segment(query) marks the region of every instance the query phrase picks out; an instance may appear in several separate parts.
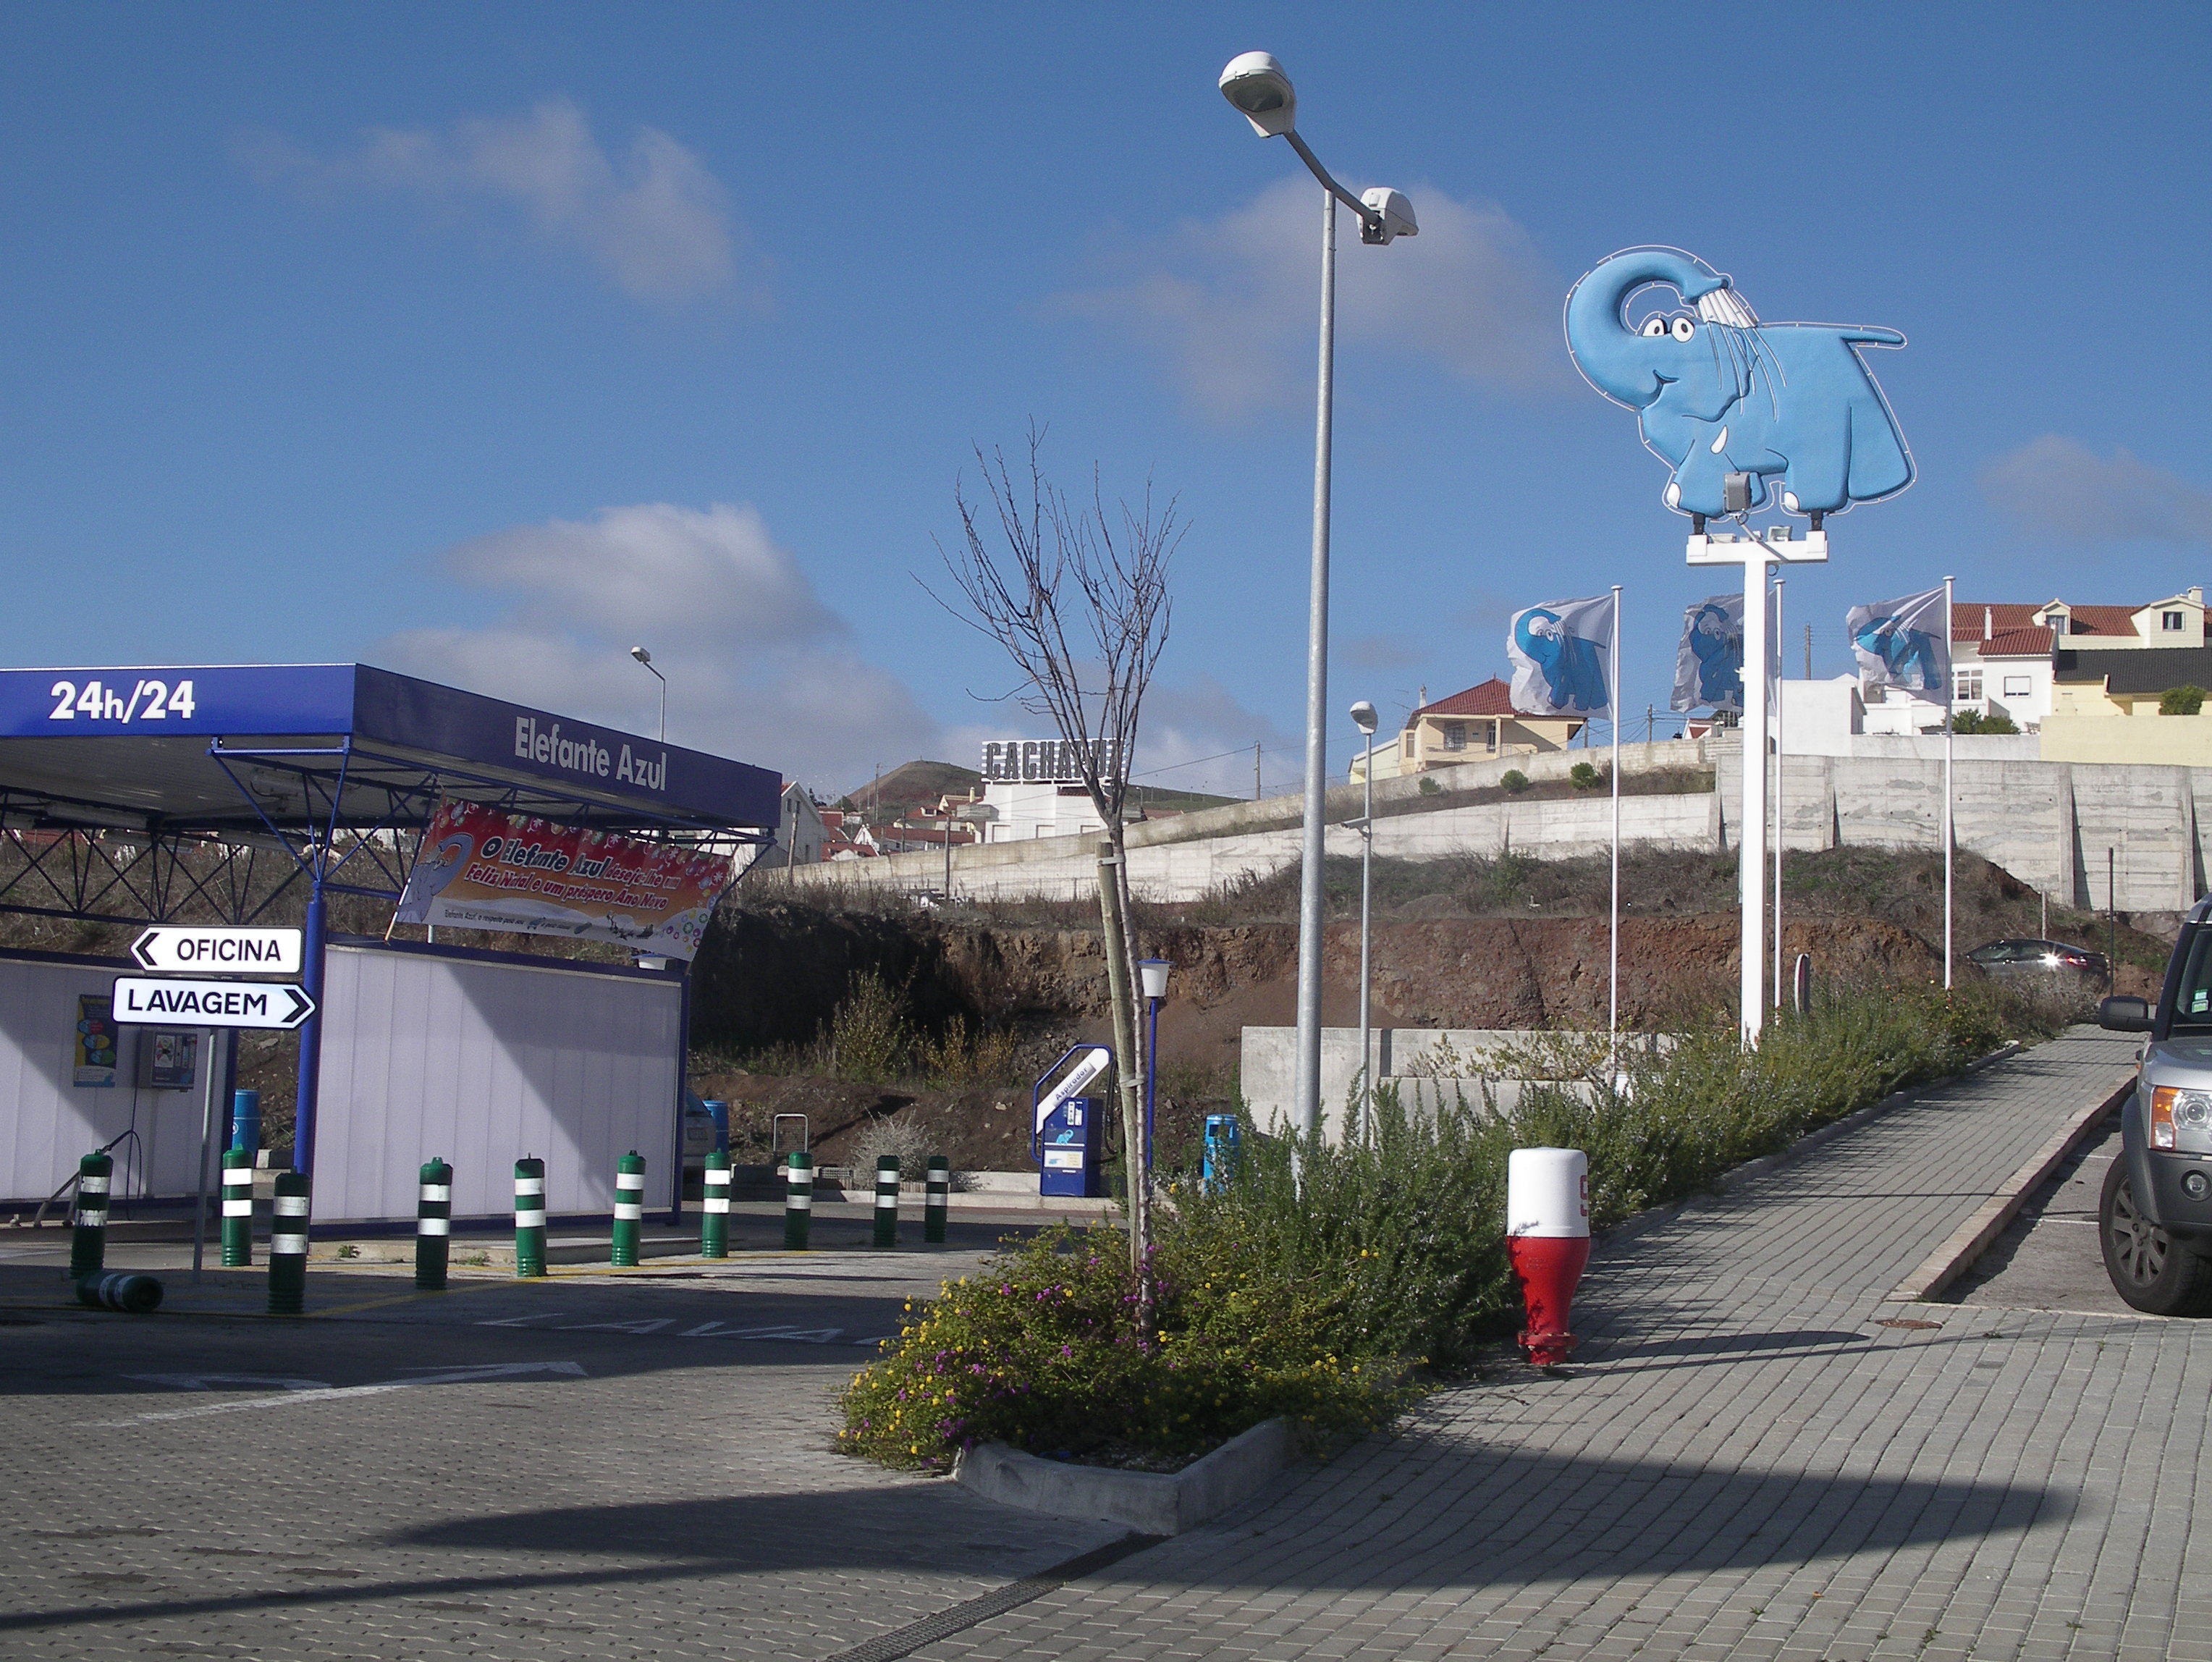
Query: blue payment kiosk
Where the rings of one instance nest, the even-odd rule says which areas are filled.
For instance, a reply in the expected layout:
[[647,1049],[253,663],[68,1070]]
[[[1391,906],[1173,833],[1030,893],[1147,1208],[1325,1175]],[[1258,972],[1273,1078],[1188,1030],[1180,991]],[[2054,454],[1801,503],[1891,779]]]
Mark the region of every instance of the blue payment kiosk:
[[1104,1074],[1110,1062],[1110,1051],[1103,1045],[1078,1045],[1066,1051],[1037,1080],[1033,1089],[1032,1155],[1041,1167],[1040,1194],[1047,1196],[1096,1197],[1103,1192],[1102,1174],[1103,1110],[1098,1100],[1079,1093]]

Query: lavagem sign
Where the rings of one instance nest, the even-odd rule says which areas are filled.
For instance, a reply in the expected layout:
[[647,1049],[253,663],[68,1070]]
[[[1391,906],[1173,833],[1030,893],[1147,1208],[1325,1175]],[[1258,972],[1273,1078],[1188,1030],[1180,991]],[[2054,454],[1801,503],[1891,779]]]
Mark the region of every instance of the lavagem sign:
[[617,941],[639,950],[690,959],[695,955],[715,903],[732,877],[729,858],[500,813],[475,803],[448,801],[434,815],[396,914],[398,922],[446,927],[544,933]]

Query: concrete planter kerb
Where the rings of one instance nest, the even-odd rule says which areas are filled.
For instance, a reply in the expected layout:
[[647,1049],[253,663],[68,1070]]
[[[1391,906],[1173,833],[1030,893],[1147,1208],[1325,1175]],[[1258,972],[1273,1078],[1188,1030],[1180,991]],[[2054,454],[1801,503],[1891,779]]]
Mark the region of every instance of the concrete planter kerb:
[[1297,1458],[1290,1422],[1278,1417],[1255,1426],[1174,1475],[1089,1466],[1039,1458],[1002,1444],[985,1444],[961,1454],[953,1468],[954,1481],[986,1499],[1024,1509],[1061,1516],[1105,1519],[1147,1535],[1169,1536],[1187,1531],[1249,1498]]

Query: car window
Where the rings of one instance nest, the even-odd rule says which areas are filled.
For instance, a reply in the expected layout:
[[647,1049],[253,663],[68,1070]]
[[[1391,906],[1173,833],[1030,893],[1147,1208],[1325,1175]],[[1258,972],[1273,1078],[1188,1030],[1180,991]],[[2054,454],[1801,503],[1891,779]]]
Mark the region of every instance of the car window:
[[2212,929],[2200,927],[2190,932],[2181,974],[2177,983],[2172,1024],[2172,1031],[2212,1032]]

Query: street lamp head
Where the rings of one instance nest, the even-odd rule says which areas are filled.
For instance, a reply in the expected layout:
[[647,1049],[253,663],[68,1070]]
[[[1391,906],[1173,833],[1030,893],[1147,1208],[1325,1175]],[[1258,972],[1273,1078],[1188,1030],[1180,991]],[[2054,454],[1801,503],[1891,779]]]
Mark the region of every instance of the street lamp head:
[[642,665],[651,666],[652,659],[649,651],[641,645],[630,648],[630,655]]
[[1370,701],[1361,700],[1351,706],[1350,715],[1356,726],[1363,734],[1371,737],[1377,729],[1379,720],[1376,709]]
[[1385,187],[1375,187],[1364,192],[1361,201],[1369,211],[1362,220],[1362,241],[1368,244],[1386,245],[1399,236],[1418,235],[1418,226],[1412,204],[1401,192]]
[[1218,83],[1224,96],[1249,121],[1256,133],[1263,137],[1285,136],[1295,129],[1296,100],[1291,82],[1279,62],[1269,52],[1250,52],[1234,58],[1222,72]]
[[1156,1001],[1165,999],[1170,971],[1173,966],[1170,961],[1158,959],[1146,959],[1139,962],[1144,996],[1148,1000]]

